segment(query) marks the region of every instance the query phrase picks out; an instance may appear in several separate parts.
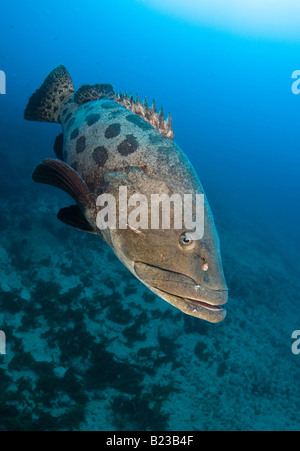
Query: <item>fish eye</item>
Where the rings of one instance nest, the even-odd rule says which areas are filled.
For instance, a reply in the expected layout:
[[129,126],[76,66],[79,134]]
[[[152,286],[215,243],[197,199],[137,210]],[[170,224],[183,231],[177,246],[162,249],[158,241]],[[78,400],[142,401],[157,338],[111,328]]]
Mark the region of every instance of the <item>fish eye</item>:
[[194,248],[196,244],[196,242],[193,238],[191,234],[187,233],[183,233],[180,237],[179,240],[180,246],[188,250],[190,250]]
[[188,245],[192,243],[192,239],[185,234],[185,235],[182,236],[181,241],[183,245]]

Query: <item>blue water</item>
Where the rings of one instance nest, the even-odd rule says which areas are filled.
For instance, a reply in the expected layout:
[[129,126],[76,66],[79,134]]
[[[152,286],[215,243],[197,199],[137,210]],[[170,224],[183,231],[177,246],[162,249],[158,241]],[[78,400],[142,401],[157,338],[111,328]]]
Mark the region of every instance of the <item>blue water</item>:
[[[0,27],[1,31],[0,68],[6,75],[6,95],[0,95],[1,214],[0,255],[0,329],[6,333],[7,353],[0,356],[0,430],[299,430],[300,388],[300,357],[291,352],[292,332],[300,329],[299,301],[300,137],[299,131],[300,97],[292,94],[292,73],[300,68],[299,52],[300,41],[235,33],[229,28],[223,30],[191,22],[163,13],[135,0],[42,2],[17,0],[4,3],[1,7]],[[227,318],[222,324],[214,325],[186,316],[149,292],[132,277],[98,238],[79,233],[59,223],[56,218],[57,211],[68,204],[68,197],[54,188],[34,185],[31,180],[32,169],[44,158],[54,158],[53,143],[60,130],[59,125],[25,122],[22,114],[29,98],[50,71],[61,62],[68,68],[76,87],[86,83],[111,83],[117,91],[126,89],[164,105],[164,110],[172,112],[175,138],[195,166],[210,202],[221,240],[224,268],[230,292]]]

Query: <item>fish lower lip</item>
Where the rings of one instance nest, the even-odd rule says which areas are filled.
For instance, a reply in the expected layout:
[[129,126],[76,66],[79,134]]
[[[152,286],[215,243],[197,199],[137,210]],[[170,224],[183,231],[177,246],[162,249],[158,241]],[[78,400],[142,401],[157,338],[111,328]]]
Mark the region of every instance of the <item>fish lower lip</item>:
[[202,301],[187,298],[183,298],[188,302],[194,304],[195,306],[199,306],[212,311],[220,311],[224,310],[223,306],[221,305],[215,305],[207,303]]

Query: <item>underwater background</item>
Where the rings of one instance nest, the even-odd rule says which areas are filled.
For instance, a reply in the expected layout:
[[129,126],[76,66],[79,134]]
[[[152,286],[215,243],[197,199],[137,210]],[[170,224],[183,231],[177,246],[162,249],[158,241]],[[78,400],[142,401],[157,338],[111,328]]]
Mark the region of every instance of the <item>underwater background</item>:
[[[257,33],[243,28],[196,21],[155,7],[145,0],[79,1],[12,1],[1,4],[0,27],[0,69],[6,73],[6,95],[0,95],[0,199],[1,203],[0,240],[0,330],[5,331],[7,344],[6,355],[0,355],[0,430],[171,430],[299,430],[300,392],[300,356],[292,354],[292,332],[300,329],[299,201],[300,185],[300,97],[292,94],[292,73],[300,68],[300,37]],[[40,85],[50,70],[62,63],[67,67],[77,88],[85,83],[111,83],[116,90],[137,92],[172,112],[175,139],[196,168],[209,200],[220,236],[224,269],[230,292],[227,317],[223,323],[215,325],[185,315],[154,295],[132,276],[98,237],[83,234],[65,226],[56,219],[57,211],[69,203],[69,196],[53,188],[34,184],[31,179],[32,170],[43,158],[54,158],[53,144],[60,131],[59,125],[25,122],[23,113],[29,97]]]

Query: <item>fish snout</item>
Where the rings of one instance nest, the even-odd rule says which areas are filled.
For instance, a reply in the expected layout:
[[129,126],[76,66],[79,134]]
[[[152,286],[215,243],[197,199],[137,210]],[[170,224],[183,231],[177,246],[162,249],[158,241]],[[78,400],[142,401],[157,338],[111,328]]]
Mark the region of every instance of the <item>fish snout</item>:
[[189,277],[183,274],[177,273],[161,268],[140,262],[136,262],[134,267],[137,277],[151,289],[166,300],[178,307],[178,302],[183,306],[178,308],[192,315],[204,318],[211,322],[219,322],[205,318],[204,312],[208,313],[210,317],[215,313],[219,317],[224,316],[220,320],[224,319],[226,313],[222,306],[226,304],[228,300],[228,292],[227,287],[222,285],[222,289],[217,289],[208,288],[199,284]]

